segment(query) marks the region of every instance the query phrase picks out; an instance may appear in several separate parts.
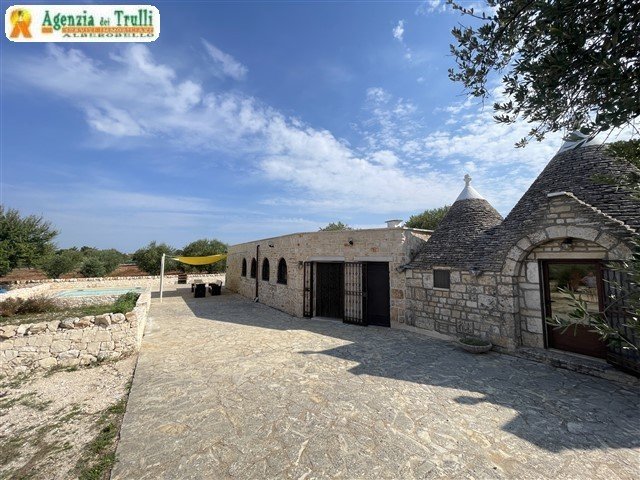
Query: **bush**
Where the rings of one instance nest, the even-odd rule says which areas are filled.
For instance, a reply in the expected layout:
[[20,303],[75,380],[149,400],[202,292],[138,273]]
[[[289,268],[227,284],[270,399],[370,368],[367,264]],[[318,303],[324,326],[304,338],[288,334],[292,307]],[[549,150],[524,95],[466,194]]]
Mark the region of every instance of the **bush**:
[[35,296],[27,299],[17,298],[8,299],[0,303],[0,316],[5,317],[10,317],[15,315],[32,314],[42,313],[59,309],[53,298],[42,296]]
[[15,315],[17,311],[23,300],[19,298],[10,298],[0,303],[0,317],[9,317]]
[[105,265],[99,258],[95,257],[88,257],[84,262],[80,270],[81,274],[86,277],[102,277],[106,275],[107,269]]
[[122,263],[126,262],[128,259],[127,255],[114,249],[107,249],[105,250],[101,250],[94,252],[87,256],[90,258],[96,257],[103,265],[105,271],[104,275],[107,275],[113,272]]
[[85,277],[103,277],[111,273],[122,263],[128,260],[128,256],[114,249],[99,250],[91,247],[83,246],[81,251],[85,258],[80,271]]
[[131,312],[134,308],[139,297],[139,294],[135,292],[128,292],[122,295],[116,300],[114,304],[112,313],[126,313]]
[[405,224],[405,227],[431,230],[435,230],[449,210],[450,206],[446,205],[442,207],[426,210],[420,214],[412,215]]
[[340,221],[337,222],[332,222],[327,225],[326,226],[319,229],[319,231],[341,231],[352,230],[354,229],[347,224],[344,224]]
[[[132,259],[135,264],[142,270],[151,275],[158,275],[160,272],[160,267],[162,254],[166,254],[167,257],[171,256],[175,255],[175,249],[172,247],[163,243],[158,244],[154,241],[149,244],[149,245],[138,250],[133,254]],[[176,262],[168,258],[167,258],[165,264],[165,270],[170,271],[176,268]]]
[[60,250],[50,257],[44,260],[41,267],[50,278],[58,278],[64,274],[71,272],[79,266],[82,260],[82,254],[78,251],[74,249],[69,249],[65,250]]

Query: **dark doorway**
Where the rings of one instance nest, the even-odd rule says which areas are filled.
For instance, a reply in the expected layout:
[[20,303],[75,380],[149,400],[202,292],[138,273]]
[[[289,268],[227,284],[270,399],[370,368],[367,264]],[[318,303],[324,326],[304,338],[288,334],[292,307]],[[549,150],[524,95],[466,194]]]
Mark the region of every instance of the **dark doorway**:
[[[546,261],[542,262],[545,309],[546,318],[555,315],[566,317],[575,310],[570,296],[561,289],[570,291],[586,303],[588,311],[592,313],[602,312],[602,270],[600,262],[572,260],[573,261]],[[600,358],[606,358],[607,354],[606,344],[602,342],[596,333],[589,331],[591,327],[586,324],[578,324],[575,328],[571,326],[565,332],[547,325],[547,347],[553,348]]]
[[390,301],[389,268],[388,263],[376,262],[368,262],[366,272],[367,279],[366,283],[367,287],[367,296],[366,300],[367,304],[367,319],[369,325],[390,326]]
[[343,299],[343,263],[316,263],[316,276],[315,315],[320,317],[343,318],[343,310],[344,306]]

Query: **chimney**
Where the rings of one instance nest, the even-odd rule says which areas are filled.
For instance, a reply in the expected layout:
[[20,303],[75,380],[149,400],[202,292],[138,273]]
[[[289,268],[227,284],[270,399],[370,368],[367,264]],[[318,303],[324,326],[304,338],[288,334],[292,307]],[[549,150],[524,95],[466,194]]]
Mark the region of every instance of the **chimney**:
[[395,219],[391,220],[386,220],[387,228],[397,228],[401,226],[402,222],[402,220],[400,219]]

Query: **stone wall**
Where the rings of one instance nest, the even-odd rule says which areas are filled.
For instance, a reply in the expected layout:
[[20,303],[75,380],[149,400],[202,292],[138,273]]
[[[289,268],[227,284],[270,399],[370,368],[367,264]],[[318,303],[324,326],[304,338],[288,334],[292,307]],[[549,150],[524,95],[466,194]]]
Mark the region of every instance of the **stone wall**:
[[[550,194],[546,212],[539,223],[508,251],[501,271],[484,271],[475,276],[469,271],[451,269],[451,290],[433,289],[433,269],[413,269],[406,272],[408,301],[407,324],[422,329],[451,337],[471,335],[490,339],[495,345],[509,349],[519,346],[544,348],[544,323],[541,305],[541,281],[538,263],[542,260],[563,259],[623,260],[630,257],[631,251],[628,241],[630,232],[626,226],[581,201],[569,193]],[[566,238],[573,239],[570,248],[560,248]],[[448,268],[444,265],[435,268]]]
[[14,288],[4,293],[0,293],[0,301],[5,300],[11,298],[30,298],[30,297],[44,294],[50,290],[50,284],[32,284],[30,285],[23,286],[20,288]]
[[410,270],[406,271],[408,300],[407,325],[434,332],[450,338],[465,336],[475,336],[489,339],[496,345],[512,349],[515,345],[513,318],[515,307],[511,279],[491,272],[486,272],[476,276],[466,271],[449,269],[451,283],[450,290],[433,288],[433,270]]
[[[255,298],[256,278],[250,278],[251,262],[256,256],[256,248],[260,244],[260,252],[257,266],[258,294],[260,302],[299,317],[303,316],[303,261],[321,261],[350,262],[357,261],[388,262],[390,275],[390,311],[392,323],[404,323],[406,290],[404,273],[400,273],[400,267],[408,262],[417,250],[429,236],[430,232],[422,230],[399,228],[376,229],[326,232],[299,233],[241,244],[230,247],[227,262],[226,288],[250,298]],[[286,260],[288,277],[286,285],[277,284],[277,273],[278,263],[281,258]],[[262,280],[262,263],[265,257],[269,260],[269,281]],[[241,267],[243,258],[247,263],[247,276],[241,276]]]
[[[14,281],[9,284],[10,291],[6,294],[12,293],[16,287],[21,288],[32,287],[38,285],[51,285],[51,288],[67,289],[70,288],[79,288],[78,285],[69,286],[68,284],[83,284],[94,285],[97,287],[105,287],[105,283],[112,284],[128,284],[126,285],[138,284],[142,286],[155,285],[159,287],[160,275],[154,276],[105,277],[81,278],[47,279]],[[214,279],[224,279],[224,273],[215,273],[211,274],[205,273],[188,273],[188,281],[195,279]],[[165,284],[176,284],[178,279],[178,275],[165,275],[164,280]],[[3,298],[0,294],[0,298]]]
[[150,291],[141,293],[134,310],[125,314],[114,313],[78,318],[68,318],[31,324],[13,325],[0,325],[0,373],[4,375],[60,366],[66,367],[89,364],[103,359],[116,359],[140,348],[151,300]]
[[[143,287],[159,291],[160,276],[149,276],[147,277],[112,277],[61,279],[55,279],[23,282],[14,284],[9,291],[0,295],[0,302],[9,298],[28,298],[41,295],[54,295],[61,291],[77,289]],[[196,279],[201,279],[206,282],[224,281],[225,274],[217,273],[215,274],[192,274],[188,276],[187,284]],[[105,303],[116,299],[111,295],[106,295],[99,298],[94,296],[85,301],[90,304]],[[165,285],[177,284],[177,276],[165,276]]]

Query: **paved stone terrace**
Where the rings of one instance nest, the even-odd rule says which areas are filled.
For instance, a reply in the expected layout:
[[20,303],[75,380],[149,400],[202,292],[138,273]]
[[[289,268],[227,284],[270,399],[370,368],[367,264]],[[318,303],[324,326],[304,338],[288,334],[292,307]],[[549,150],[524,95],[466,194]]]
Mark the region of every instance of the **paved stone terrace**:
[[342,478],[346,479],[417,478],[517,478],[616,479],[637,478],[640,467],[640,393],[603,380],[497,353],[475,356],[459,350],[451,344],[399,330],[345,325],[338,321],[298,319],[232,294],[195,300],[186,290],[168,292],[163,305],[154,300],[125,418],[112,479],[149,478],[262,478]]

